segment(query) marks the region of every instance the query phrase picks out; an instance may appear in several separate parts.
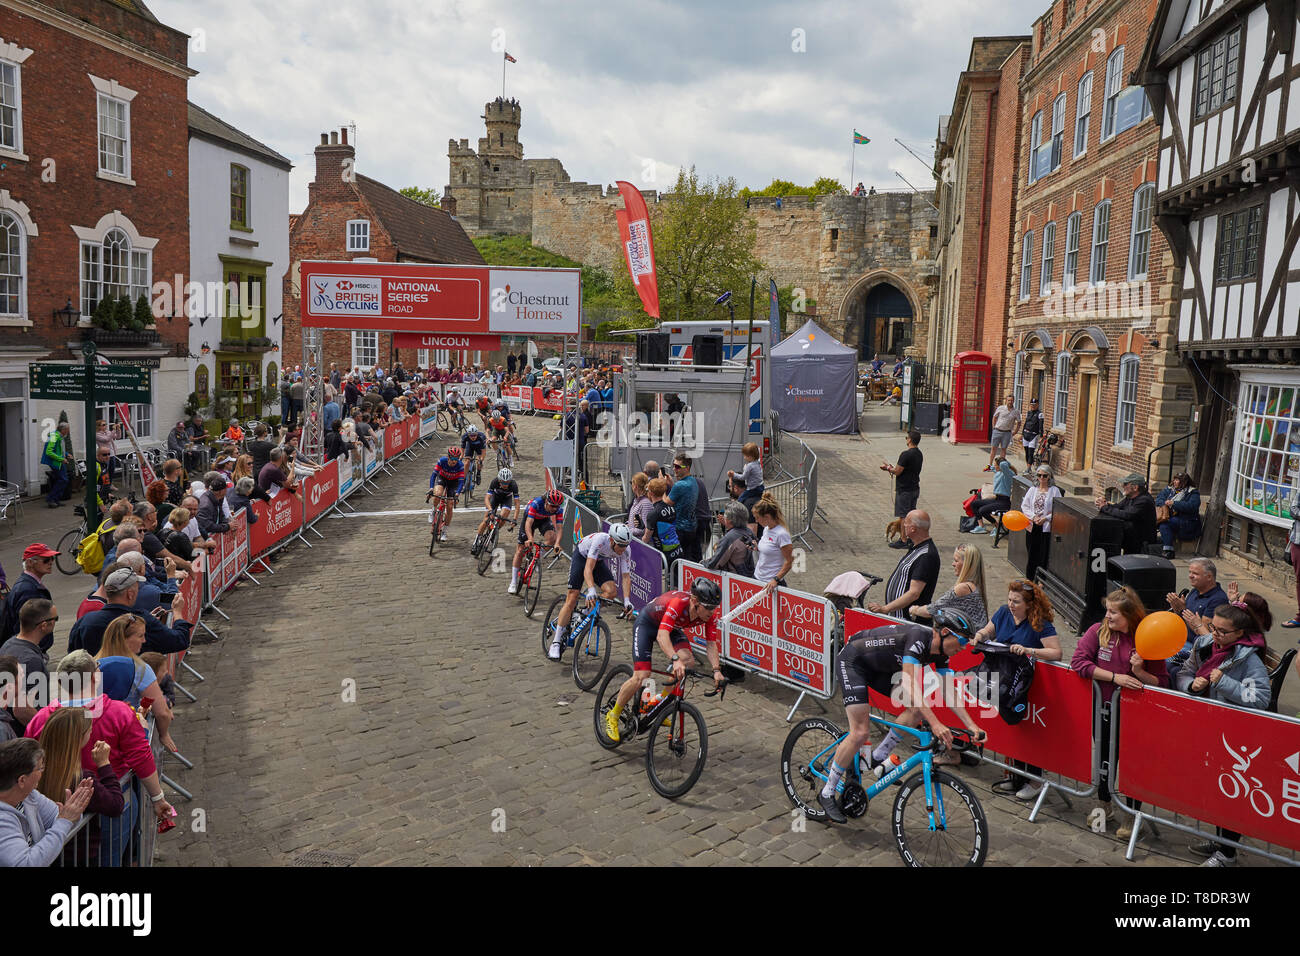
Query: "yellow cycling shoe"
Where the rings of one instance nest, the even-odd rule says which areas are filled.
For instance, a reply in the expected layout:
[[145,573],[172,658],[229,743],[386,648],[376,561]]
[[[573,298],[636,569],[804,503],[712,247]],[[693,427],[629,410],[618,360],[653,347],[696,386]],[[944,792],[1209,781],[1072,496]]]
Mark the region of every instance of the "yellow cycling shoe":
[[605,727],[608,739],[616,743],[621,741],[621,733],[619,727],[619,714],[616,710],[612,709],[606,714]]

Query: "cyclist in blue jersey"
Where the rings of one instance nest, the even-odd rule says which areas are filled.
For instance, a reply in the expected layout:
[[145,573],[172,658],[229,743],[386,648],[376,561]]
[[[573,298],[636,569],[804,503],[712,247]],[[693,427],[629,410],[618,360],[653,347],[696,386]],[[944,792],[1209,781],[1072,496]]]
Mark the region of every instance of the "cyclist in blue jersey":
[[479,467],[479,474],[481,475],[487,444],[487,434],[471,424],[462,437],[462,445],[468,466],[477,460]]
[[532,540],[536,533],[541,533],[544,537],[544,542],[547,547],[553,547],[559,530],[553,522],[563,514],[564,497],[559,491],[554,490],[530,500],[525,513],[525,519],[519,530],[516,551],[513,558],[511,583],[508,589],[508,594],[517,594],[523,558],[527,544]]
[[[466,475],[463,451],[459,446],[450,446],[447,450],[447,454],[439,459],[430,477],[430,486],[426,498],[426,503],[433,497],[454,499],[461,491]],[[440,540],[446,541],[446,530],[452,520],[453,508],[446,508],[444,504],[446,518]],[[432,533],[433,517],[431,513],[430,520]]]
[[623,591],[625,612],[632,610],[629,550],[632,534],[626,524],[612,524],[607,532],[596,532],[583,537],[574,551],[570,571],[566,601],[556,618],[556,632],[547,656],[554,660],[560,659],[567,630],[582,590],[585,584],[586,608],[592,607],[600,596],[610,601],[617,597],[616,574],[620,577]]

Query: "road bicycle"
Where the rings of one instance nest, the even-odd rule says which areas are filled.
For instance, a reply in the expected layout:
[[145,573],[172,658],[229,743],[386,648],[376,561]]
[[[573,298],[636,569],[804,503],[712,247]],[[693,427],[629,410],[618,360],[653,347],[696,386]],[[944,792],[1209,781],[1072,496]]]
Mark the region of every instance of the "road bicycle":
[[[672,800],[687,793],[701,776],[707,757],[708,734],[704,719],[698,708],[685,700],[688,690],[705,675],[693,669],[686,669],[683,681],[676,680],[670,671],[650,671],[652,675],[665,677],[664,686],[672,689],[659,699],[646,699],[646,687],[621,713],[619,719],[620,741],[614,741],[607,736],[605,725],[607,715],[614,705],[622,685],[634,672],[628,664],[619,664],[607,673],[597,695],[594,710],[594,728],[597,741],[603,749],[614,750],[640,734],[647,734],[646,751],[646,772],[651,785],[658,794]],[[727,682],[724,678],[714,690],[705,692],[705,696],[724,698]]]
[[81,517],[80,525],[75,529],[67,532],[61,537],[56,547],[59,552],[55,559],[55,565],[61,573],[68,575],[80,574],[84,570],[77,562],[82,540],[88,536],[91,532],[85,517],[85,509],[83,505],[75,505],[74,512]]
[[491,443],[495,449],[496,459],[496,466],[499,472],[500,468],[512,467],[514,456],[508,439],[494,438]]
[[[619,620],[627,618],[627,611],[619,601],[600,598],[590,609],[575,609],[564,641],[561,647],[561,660],[566,649],[573,648],[572,668],[574,680],[579,689],[586,691],[592,689],[603,675],[608,664],[612,645],[612,636],[608,624],[602,619],[600,611],[602,603],[620,608]],[[558,615],[566,599],[566,595],[559,595],[552,603],[542,626],[542,651],[547,656],[554,637]]]
[[469,423],[460,405],[453,405],[443,404],[437,412],[436,423],[438,430],[443,433],[455,431],[456,434],[463,434],[468,427]]
[[518,593],[523,599],[525,615],[531,618],[540,596],[542,571],[541,562],[543,557],[544,547],[539,535],[528,543],[524,556],[518,586]]
[[466,475],[462,492],[462,507],[467,508],[473,507],[473,490],[481,485],[481,479],[482,463],[475,455],[468,455],[466,461]]
[[[885,765],[887,772],[864,789],[861,754],[855,754],[852,766],[846,770],[847,784],[840,800],[844,814],[852,819],[865,815],[870,799],[895,784],[899,785],[891,811],[891,828],[901,857],[907,866],[982,866],[988,851],[988,829],[985,814],[975,793],[960,778],[933,768],[933,753],[944,748],[931,732],[889,721],[872,714],[872,722],[916,737],[918,751],[898,766]],[[827,814],[818,801],[834,753],[847,734],[823,717],[805,719],[792,728],[781,751],[780,776],[789,800],[810,819],[827,822]],[[970,730],[952,727],[954,751],[967,750],[972,744]]]
[[[476,535],[475,540],[471,548],[471,554],[477,558],[477,572],[480,576],[484,575],[491,564],[496,552],[500,529],[507,520],[502,517],[494,510],[488,516],[488,525],[482,533]],[[513,528],[516,522],[512,519],[508,519],[508,527]]]
[[[430,513],[431,537],[429,549],[429,555],[432,557],[445,529],[448,510],[454,508],[454,496],[437,496]],[[426,504],[432,496],[432,492],[426,496]]]

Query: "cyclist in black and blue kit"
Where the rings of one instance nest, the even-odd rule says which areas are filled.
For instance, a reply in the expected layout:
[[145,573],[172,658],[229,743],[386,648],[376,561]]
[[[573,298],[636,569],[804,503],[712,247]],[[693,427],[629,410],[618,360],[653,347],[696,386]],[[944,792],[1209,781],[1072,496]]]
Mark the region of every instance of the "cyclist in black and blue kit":
[[477,535],[481,536],[485,533],[491,514],[498,513],[503,520],[508,516],[509,510],[512,504],[516,513],[510,523],[517,523],[521,506],[518,486],[510,468],[502,468],[489,485],[484,499],[485,505],[485,515],[477,530]]
[[554,519],[563,517],[564,497],[558,490],[553,490],[531,500],[528,505],[518,534],[516,551],[512,563],[512,579],[508,590],[508,594],[517,594],[525,547],[538,532],[544,536],[544,544],[548,547],[553,547],[559,530],[553,523]]
[[[430,477],[430,486],[426,498],[426,503],[433,497],[454,499],[462,489],[466,475],[462,449],[458,446],[450,446],[447,450],[447,454],[439,459]],[[446,529],[450,525],[454,509],[445,507],[446,518],[440,540],[446,541]],[[432,534],[433,514],[430,518]]]
[[[462,445],[468,466],[477,460],[479,470],[476,474],[481,476],[487,444],[487,438],[486,434],[471,424],[462,437]],[[475,481],[480,480],[476,477]]]

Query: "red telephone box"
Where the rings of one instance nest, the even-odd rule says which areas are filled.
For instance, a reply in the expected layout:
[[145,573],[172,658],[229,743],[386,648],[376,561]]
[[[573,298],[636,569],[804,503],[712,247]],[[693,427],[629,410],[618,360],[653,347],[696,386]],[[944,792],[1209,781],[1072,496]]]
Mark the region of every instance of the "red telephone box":
[[989,441],[992,359],[988,354],[974,351],[968,351],[957,354],[953,367],[954,396],[956,403],[952,436],[954,443],[984,443]]

